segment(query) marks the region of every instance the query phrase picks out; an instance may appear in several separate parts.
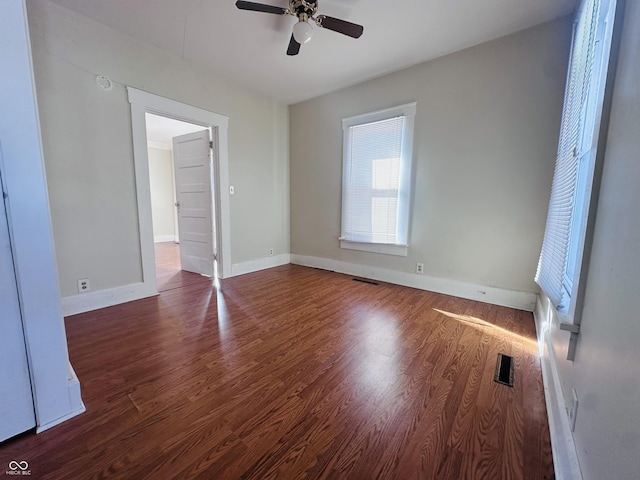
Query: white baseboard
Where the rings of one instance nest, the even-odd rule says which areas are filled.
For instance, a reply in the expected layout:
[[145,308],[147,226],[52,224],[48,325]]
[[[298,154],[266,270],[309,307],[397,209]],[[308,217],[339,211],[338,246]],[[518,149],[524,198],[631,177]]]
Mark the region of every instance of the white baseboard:
[[459,297],[533,312],[536,302],[537,294],[529,292],[516,291],[486,286],[426,275],[402,272],[330,259],[301,255],[291,254],[291,263],[304,266],[308,266],[386,282],[410,287]]
[[155,235],[154,238],[154,243],[174,242],[178,242],[178,237],[175,235]]
[[69,413],[45,424],[37,426],[36,433],[40,433],[82,413],[86,412],[86,407],[82,401],[80,393],[80,383],[70,363],[69,365],[68,392],[69,393],[70,409]]
[[[65,297],[61,298],[63,316],[67,316],[94,310],[148,297],[157,295],[158,291],[153,291],[143,283],[137,283],[118,287]],[[278,266],[285,265],[290,263],[290,254],[278,255],[232,265],[232,276],[242,275]]]
[[540,299],[537,299],[534,315],[539,344],[543,382],[552,449],[555,474],[556,480],[582,480],[582,475],[568,415],[568,411],[561,385],[554,350],[551,344],[548,328],[548,319]]
[[291,254],[281,254],[281,255],[266,257],[246,262],[235,264],[232,265],[232,276],[236,276],[250,273],[291,263]]
[[94,310],[127,302],[157,295],[157,291],[151,290],[149,286],[142,283],[137,283],[123,286],[65,297],[61,298],[63,316],[67,316]]
[[56,426],[72,418],[85,412],[86,410],[83,404],[81,409],[76,410],[69,413],[57,419],[42,425],[38,425],[36,428],[36,433],[40,433],[51,428]]

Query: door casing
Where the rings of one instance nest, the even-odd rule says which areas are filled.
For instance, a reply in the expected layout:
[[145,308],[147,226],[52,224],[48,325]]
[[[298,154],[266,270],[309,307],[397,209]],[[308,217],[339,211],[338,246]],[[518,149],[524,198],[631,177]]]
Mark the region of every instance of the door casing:
[[231,277],[230,211],[228,149],[228,117],[227,117],[127,86],[129,101],[131,105],[132,128],[136,190],[144,291],[150,294],[157,294],[157,289],[149,176],[145,113],[151,113],[210,128],[215,151],[213,157],[215,208],[214,212],[218,268],[217,272],[219,278]]

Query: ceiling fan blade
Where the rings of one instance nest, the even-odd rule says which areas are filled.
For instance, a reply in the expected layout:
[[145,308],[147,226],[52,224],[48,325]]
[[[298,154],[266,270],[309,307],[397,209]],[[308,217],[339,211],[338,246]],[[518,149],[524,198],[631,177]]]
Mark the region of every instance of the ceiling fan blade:
[[355,38],[359,38],[363,33],[364,27],[347,21],[324,15],[318,15],[316,22],[318,26]]
[[296,41],[293,35],[292,34],[290,41],[287,51],[287,55],[292,56],[293,56],[298,54],[300,50],[301,44]]
[[258,3],[247,1],[238,0],[236,4],[237,9],[246,10],[283,15],[288,14],[288,9],[280,7]]

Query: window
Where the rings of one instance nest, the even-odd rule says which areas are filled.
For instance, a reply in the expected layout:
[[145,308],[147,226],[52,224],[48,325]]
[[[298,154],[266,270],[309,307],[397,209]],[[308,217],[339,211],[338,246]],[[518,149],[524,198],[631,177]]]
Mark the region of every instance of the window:
[[573,318],[576,304],[576,294],[581,271],[595,165],[598,137],[611,39],[615,0],[582,0],[575,25],[565,95],[557,157],[545,233],[536,277],[536,281],[560,313]]
[[349,118],[343,120],[343,179],[341,247],[372,252],[406,256],[408,241],[413,125],[417,105],[413,103],[389,109]]

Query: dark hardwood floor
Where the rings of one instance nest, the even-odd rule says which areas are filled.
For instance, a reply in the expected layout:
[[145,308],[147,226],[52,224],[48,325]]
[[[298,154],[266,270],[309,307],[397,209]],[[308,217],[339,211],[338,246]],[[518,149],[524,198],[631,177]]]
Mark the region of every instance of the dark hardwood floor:
[[[220,281],[218,290],[207,277],[194,276],[183,287],[176,283],[156,297],[66,318],[71,361],[81,381],[86,413],[38,435],[28,434],[0,445],[0,462],[28,460],[33,478],[54,479],[118,478],[129,479],[347,478],[352,479],[548,479],[554,477],[542,382],[532,317],[530,313],[388,284],[372,285],[353,281],[351,276],[290,265]],[[515,357],[515,386],[511,388],[493,382],[497,353],[501,352]]]
[[155,253],[156,275],[158,291],[162,292],[176,288],[186,286],[204,281],[201,275],[181,270],[179,244],[172,242],[162,242],[160,243],[155,243]]

